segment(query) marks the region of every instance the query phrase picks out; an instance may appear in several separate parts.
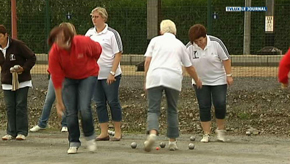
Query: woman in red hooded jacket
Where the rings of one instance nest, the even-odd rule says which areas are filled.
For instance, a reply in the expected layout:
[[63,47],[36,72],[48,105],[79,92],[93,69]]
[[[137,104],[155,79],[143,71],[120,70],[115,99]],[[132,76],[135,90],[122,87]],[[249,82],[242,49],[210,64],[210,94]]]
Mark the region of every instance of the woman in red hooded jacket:
[[99,43],[92,40],[88,37],[76,35],[67,27],[63,26],[64,27],[55,27],[51,32],[48,41],[49,45],[52,47],[49,53],[49,70],[55,88],[56,100],[56,106],[58,115],[62,116],[65,111],[67,115],[67,123],[69,135],[68,137],[69,143],[69,148],[67,152],[69,154],[75,154],[81,145],[80,139],[80,134],[78,118],[78,112],[80,112],[82,129],[87,143],[87,149],[90,151],[96,151],[95,133],[91,108],[91,101],[99,72],[99,67],[96,61],[99,59],[102,49]]
[[281,86],[282,88],[286,88],[288,87],[288,83],[290,67],[290,47],[287,52],[283,57],[280,62],[279,66],[279,70],[278,75],[279,81],[282,85]]

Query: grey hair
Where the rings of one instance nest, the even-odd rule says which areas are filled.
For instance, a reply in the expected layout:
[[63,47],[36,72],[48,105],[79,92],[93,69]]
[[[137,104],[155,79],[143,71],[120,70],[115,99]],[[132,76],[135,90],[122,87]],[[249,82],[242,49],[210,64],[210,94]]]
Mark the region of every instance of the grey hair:
[[160,30],[161,34],[167,33],[171,33],[175,35],[176,35],[176,26],[174,22],[168,19],[167,20],[163,20],[160,24]]
[[97,7],[93,9],[90,14],[91,16],[94,12],[98,12],[101,17],[104,18],[105,22],[106,22],[108,18],[108,14],[105,8],[101,7]]

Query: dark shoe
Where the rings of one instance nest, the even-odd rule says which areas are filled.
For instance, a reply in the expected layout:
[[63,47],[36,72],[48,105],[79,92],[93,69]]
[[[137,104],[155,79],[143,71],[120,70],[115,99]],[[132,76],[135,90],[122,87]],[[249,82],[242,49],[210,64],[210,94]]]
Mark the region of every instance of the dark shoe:
[[111,137],[111,141],[120,141],[122,139],[120,138],[113,137],[112,139]]
[[105,136],[107,137],[99,138],[98,137],[94,140],[97,141],[109,141],[110,139],[110,137],[109,136]]
[[120,141],[122,138],[122,134],[120,138],[116,138],[116,137],[111,138],[111,141]]

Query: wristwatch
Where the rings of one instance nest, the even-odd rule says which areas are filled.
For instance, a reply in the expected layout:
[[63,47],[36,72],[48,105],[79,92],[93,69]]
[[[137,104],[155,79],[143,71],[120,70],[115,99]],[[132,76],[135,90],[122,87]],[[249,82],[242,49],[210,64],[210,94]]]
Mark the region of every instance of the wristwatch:
[[226,74],[227,77],[232,77],[232,74]]
[[111,75],[115,76],[115,72],[111,71],[110,72]]

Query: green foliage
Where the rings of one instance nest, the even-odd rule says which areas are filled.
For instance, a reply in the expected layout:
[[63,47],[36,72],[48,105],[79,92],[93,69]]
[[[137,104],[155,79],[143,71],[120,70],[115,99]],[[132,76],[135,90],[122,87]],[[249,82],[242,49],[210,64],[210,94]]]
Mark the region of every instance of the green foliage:
[[246,120],[250,119],[250,114],[245,112],[241,112],[237,114],[237,117],[242,120]]
[[[85,34],[87,30],[93,26],[90,17],[90,13],[92,9],[98,6],[105,7],[109,15],[108,24],[119,32],[123,41],[124,51],[127,54],[132,53],[143,54],[147,46],[147,1],[143,0],[55,0],[49,0],[49,8],[50,14],[46,13],[46,0],[17,0],[18,32],[18,38],[26,43],[35,53],[47,53],[47,47],[46,41],[47,37],[47,32],[55,26],[64,21],[68,21],[74,24],[79,34]],[[217,15],[217,19],[212,19],[212,30],[211,34],[220,38],[225,44],[231,54],[241,54],[243,48],[244,16],[244,12],[225,12],[225,6],[245,6],[244,0],[228,0],[224,1],[218,0],[212,0],[211,11]],[[204,24],[208,29],[207,20],[207,0],[162,0],[161,15],[161,19],[170,19],[175,22],[177,29],[177,36],[185,45],[188,41],[188,29],[193,25],[197,23]],[[290,15],[289,11],[290,5],[290,0],[275,0],[275,46],[284,52],[288,49],[290,40]],[[251,53],[254,54],[259,50],[265,46],[265,12],[251,12]],[[11,26],[10,0],[6,0],[0,3],[1,11],[0,24],[4,24],[9,30]],[[252,1],[252,6],[265,6],[265,0]],[[66,18],[69,13],[71,15],[71,19]],[[47,22],[47,16],[49,16],[49,25]]]

